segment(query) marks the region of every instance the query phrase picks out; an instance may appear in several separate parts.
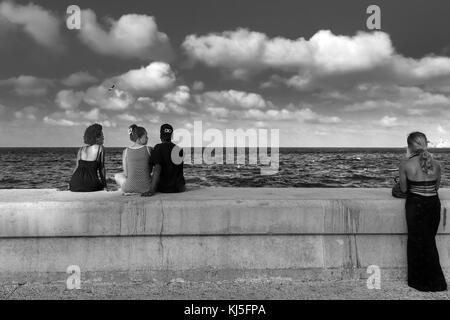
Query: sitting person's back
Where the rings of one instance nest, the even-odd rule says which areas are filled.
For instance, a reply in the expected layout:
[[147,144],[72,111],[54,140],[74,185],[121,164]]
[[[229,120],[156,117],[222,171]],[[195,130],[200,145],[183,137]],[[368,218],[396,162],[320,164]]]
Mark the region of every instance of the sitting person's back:
[[145,128],[132,125],[129,129],[130,140],[134,142],[132,146],[125,149],[124,150],[122,159],[124,172],[115,175],[115,179],[124,193],[142,193],[148,191],[151,186],[151,175],[152,167],[150,163],[151,148],[146,145],[148,141],[147,133]]
[[[185,183],[183,171],[183,162],[180,164],[175,164],[172,160],[171,156],[173,148],[177,146],[172,142],[163,142],[156,145],[152,153],[151,161],[153,165],[161,164],[161,170],[159,182],[157,187],[157,191],[167,193],[180,192],[184,191]],[[181,152],[182,155],[182,149]]]
[[106,179],[106,172],[104,164],[105,160],[105,154],[103,146],[104,136],[103,138],[102,126],[98,124],[94,124],[86,129],[84,139],[87,146],[80,148],[77,157],[77,164],[73,174],[69,183],[69,190],[75,192],[90,192],[103,190],[107,188]]
[[161,126],[160,135],[162,143],[155,145],[154,149],[152,150],[150,162],[154,166],[152,180],[152,185],[149,191],[142,195],[146,196],[150,196],[157,191],[165,193],[176,193],[185,191],[185,181],[183,171],[183,151],[171,141],[173,130],[172,126],[165,124]]

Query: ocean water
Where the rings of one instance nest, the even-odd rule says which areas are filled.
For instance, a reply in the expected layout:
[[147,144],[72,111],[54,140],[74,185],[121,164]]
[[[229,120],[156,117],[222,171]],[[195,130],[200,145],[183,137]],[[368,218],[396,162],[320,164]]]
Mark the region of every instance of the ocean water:
[[[394,178],[398,172],[398,165],[405,152],[405,148],[280,148],[278,173],[271,175],[260,175],[260,166],[248,164],[242,165],[234,164],[214,165],[185,163],[184,172],[187,184],[191,186],[254,187],[392,187]],[[37,188],[56,188],[62,190],[67,190],[69,180],[74,169],[78,148],[0,148],[0,189]],[[108,183],[112,187],[116,187],[112,178],[114,174],[122,171],[121,164],[121,157],[123,148],[106,148],[106,163]],[[430,149],[434,156],[442,164],[443,170],[441,186],[450,186],[450,149]]]

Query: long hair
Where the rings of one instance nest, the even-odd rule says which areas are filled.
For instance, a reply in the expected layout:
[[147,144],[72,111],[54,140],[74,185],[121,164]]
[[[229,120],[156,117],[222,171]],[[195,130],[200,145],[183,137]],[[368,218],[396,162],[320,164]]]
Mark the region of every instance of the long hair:
[[147,133],[145,129],[145,128],[137,126],[136,124],[132,124],[134,125],[129,126],[129,132],[130,140],[134,142],[136,142],[136,141]]
[[428,151],[427,147],[428,143],[426,136],[421,132],[413,132],[408,135],[407,142],[408,146],[413,154],[419,154],[419,161],[422,171],[426,174],[430,174],[433,170],[433,158],[432,154]]
[[84,143],[90,146],[96,144],[99,138],[101,137],[102,133],[102,125],[101,125],[97,123],[94,124],[89,126],[85,131],[83,139],[84,139]]

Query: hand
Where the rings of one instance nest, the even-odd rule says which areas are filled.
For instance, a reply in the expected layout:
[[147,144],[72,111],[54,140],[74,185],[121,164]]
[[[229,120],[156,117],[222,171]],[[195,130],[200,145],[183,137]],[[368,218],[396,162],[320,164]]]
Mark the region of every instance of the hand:
[[142,197],[149,197],[154,195],[156,193],[152,190],[150,190],[141,194]]

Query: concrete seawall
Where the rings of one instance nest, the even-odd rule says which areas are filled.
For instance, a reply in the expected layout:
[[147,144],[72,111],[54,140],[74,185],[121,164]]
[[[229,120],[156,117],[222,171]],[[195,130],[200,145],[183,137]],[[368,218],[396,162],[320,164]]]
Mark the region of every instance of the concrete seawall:
[[[67,278],[66,270],[69,265],[79,265],[84,278],[103,280],[168,278],[179,277],[194,279],[278,276],[310,279],[351,278],[367,277],[366,268],[370,265],[379,265],[384,276],[391,278],[404,278],[406,269],[406,226],[404,210],[404,200],[391,198],[390,189],[278,188],[202,188],[179,194],[159,194],[153,197],[123,196],[117,192],[74,193],[51,190],[0,190],[0,278],[2,282],[18,281],[63,280]],[[450,204],[450,189],[442,189],[440,193],[442,208],[437,242],[441,263],[447,275],[450,270],[450,229],[447,223],[447,208]]]

